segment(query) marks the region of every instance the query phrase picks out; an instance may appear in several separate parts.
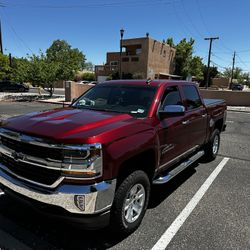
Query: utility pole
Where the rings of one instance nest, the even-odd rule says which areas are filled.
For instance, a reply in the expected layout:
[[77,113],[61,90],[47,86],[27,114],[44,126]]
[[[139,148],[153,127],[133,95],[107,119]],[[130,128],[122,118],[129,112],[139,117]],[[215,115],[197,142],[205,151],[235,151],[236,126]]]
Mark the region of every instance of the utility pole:
[[219,37],[211,37],[207,38],[204,38],[204,40],[208,40],[210,41],[209,50],[208,60],[207,69],[206,85],[206,88],[208,88],[209,82],[210,64],[211,54],[212,44],[213,40],[219,39]]
[[9,65],[12,69],[12,56],[10,52],[9,55]]
[[0,21],[0,53],[3,54],[3,50],[2,39],[2,34],[1,23],[1,19]]
[[235,61],[236,52],[234,51],[233,59],[232,70],[231,74],[230,85],[229,89],[232,89],[233,75],[234,71]]

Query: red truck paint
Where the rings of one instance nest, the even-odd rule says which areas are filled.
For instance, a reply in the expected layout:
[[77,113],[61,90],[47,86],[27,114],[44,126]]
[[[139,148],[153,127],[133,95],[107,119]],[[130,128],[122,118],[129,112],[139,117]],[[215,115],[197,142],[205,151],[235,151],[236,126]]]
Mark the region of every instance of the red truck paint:
[[[101,83],[108,86],[117,84],[135,86],[152,86],[157,88],[153,101],[151,104],[147,117],[138,119],[129,114],[125,114],[103,111],[83,110],[70,107],[57,109],[49,111],[32,113],[22,116],[11,118],[4,122],[1,127],[14,131],[41,138],[46,138],[54,141],[58,143],[71,144],[86,144],[101,143],[103,151],[103,172],[102,176],[94,180],[80,181],[82,184],[99,182],[103,180],[107,180],[118,178],[120,169],[126,161],[130,160],[144,152],[152,152],[154,155],[154,166],[150,166],[156,174],[170,167],[165,164],[197,145],[203,146],[208,142],[215,127],[219,123],[219,128],[221,131],[225,123],[225,117],[226,105],[223,101],[206,106],[202,98],[202,107],[190,111],[186,111],[184,115],[162,119],[159,118],[158,111],[161,100],[167,87],[176,86],[179,90],[184,106],[187,107],[187,103],[182,89],[184,85],[197,86],[193,83],[167,80],[146,82],[147,81],[131,81],[121,80]],[[187,125],[182,124],[187,120],[191,122]]]

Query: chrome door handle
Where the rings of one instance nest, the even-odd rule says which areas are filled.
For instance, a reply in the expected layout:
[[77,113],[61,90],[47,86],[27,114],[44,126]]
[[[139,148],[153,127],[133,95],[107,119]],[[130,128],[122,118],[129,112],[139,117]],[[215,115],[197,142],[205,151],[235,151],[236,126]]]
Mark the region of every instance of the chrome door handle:
[[203,118],[207,116],[207,114],[203,114],[202,116]]
[[190,121],[188,120],[184,121],[182,121],[182,124],[185,125],[189,124]]

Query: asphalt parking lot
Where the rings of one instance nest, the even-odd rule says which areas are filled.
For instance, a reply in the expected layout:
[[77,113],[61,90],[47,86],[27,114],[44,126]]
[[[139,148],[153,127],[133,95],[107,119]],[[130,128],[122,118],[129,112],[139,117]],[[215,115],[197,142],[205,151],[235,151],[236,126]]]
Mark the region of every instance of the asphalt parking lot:
[[[0,197],[0,249],[134,249],[165,249],[210,249],[250,249],[250,117],[250,113],[236,112],[228,112],[227,129],[222,135],[219,155],[214,162],[206,163],[196,163],[167,184],[153,187],[149,207],[142,223],[137,231],[125,238],[115,238],[108,230],[86,231],[74,225],[69,225],[59,221],[51,219],[26,206],[21,205],[15,201],[5,196]],[[14,103],[0,102],[0,119],[33,111],[55,108],[54,104],[28,103]],[[203,196],[198,200],[192,210],[186,206],[192,203],[198,191],[204,187],[204,183],[211,178],[211,173],[218,170],[222,161],[225,163],[205,191]],[[170,239],[169,243],[165,245],[158,241],[163,235],[163,240]],[[183,219],[182,215],[187,216]]]

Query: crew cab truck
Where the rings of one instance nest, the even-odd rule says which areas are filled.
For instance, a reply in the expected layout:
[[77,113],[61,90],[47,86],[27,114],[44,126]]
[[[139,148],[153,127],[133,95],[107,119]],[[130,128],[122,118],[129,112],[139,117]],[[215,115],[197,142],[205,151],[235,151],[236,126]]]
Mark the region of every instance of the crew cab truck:
[[226,113],[226,103],[222,100],[203,100],[195,83],[181,81],[159,80],[155,81],[137,80],[120,80],[118,81],[109,81],[96,85],[81,96],[68,107],[42,112],[36,112],[2,121],[0,128],[0,187],[5,195],[10,195],[45,210],[49,213],[79,221],[87,228],[103,227],[109,224],[115,229],[123,233],[132,233],[140,224],[148,205],[151,186],[167,182],[199,158],[204,157],[208,160],[213,160],[218,153],[220,141],[220,132],[225,129]]

